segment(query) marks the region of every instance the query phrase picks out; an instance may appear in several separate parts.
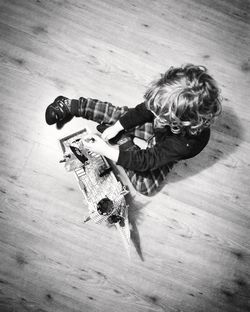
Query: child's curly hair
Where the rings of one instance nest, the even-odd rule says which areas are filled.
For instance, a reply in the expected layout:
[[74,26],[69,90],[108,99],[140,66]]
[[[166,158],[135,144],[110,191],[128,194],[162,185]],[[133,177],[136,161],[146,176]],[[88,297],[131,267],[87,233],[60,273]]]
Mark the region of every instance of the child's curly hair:
[[220,93],[216,82],[207,72],[206,66],[197,66],[190,64],[179,67],[171,67],[166,73],[161,75],[160,79],[153,81],[144,96],[146,100],[147,108],[151,110],[155,115],[155,126],[158,127],[170,126],[172,132],[176,134],[183,133],[188,133],[194,135],[200,133],[204,128],[209,127],[214,120],[221,112],[221,106]]

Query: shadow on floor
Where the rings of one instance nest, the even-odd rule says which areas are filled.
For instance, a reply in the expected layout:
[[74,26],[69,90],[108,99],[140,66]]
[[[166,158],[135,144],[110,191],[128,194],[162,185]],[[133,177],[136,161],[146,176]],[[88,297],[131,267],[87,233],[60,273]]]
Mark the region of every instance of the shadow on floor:
[[[243,133],[243,128],[237,116],[231,108],[225,107],[222,114],[213,126],[212,125],[211,137],[207,147],[197,156],[191,159],[183,161],[175,165],[167,180],[163,185],[162,188],[168,184],[177,182],[188,177],[196,175],[203,170],[212,166],[218,161],[229,156],[231,154],[239,147],[242,141]],[[145,261],[142,253],[140,235],[137,226],[143,218],[143,213],[142,209],[151,202],[150,198],[145,197],[146,200],[141,201],[136,200],[132,193],[128,197],[128,203],[130,207],[129,212],[129,221],[131,225],[131,239],[141,260]]]
[[241,124],[237,116],[231,108],[225,107],[223,110],[222,114],[211,128],[211,136],[210,140],[208,144],[202,152],[194,158],[182,161],[175,165],[163,187],[167,184],[171,183],[175,183],[188,177],[193,176],[197,174],[207,168],[212,166],[221,159],[225,159],[237,149],[238,149],[242,141],[243,133],[243,129]]
[[150,202],[150,200],[143,201],[139,201],[129,194],[128,194],[126,198],[127,202],[129,206],[128,214],[129,222],[131,227],[130,229],[131,241],[132,241],[137,252],[141,260],[144,261],[144,259],[141,247],[141,242],[140,235],[138,229],[138,225],[143,219],[144,215],[142,211]]

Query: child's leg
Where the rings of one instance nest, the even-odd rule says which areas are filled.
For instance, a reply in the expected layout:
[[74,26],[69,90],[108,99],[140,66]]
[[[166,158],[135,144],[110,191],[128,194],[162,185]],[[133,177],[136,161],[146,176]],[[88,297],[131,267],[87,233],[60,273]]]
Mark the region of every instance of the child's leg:
[[170,164],[155,170],[144,172],[136,172],[129,170],[125,170],[134,188],[140,193],[147,196],[153,195],[159,188],[166,179],[167,175],[173,166],[173,164]]
[[104,102],[94,99],[89,99],[81,98],[78,100],[72,100],[71,102],[71,106],[70,110],[73,115],[77,117],[81,117],[94,121],[98,123],[113,124],[124,114],[129,110],[128,107],[124,106],[125,107],[119,107],[115,106],[108,102]]
[[129,110],[128,107],[116,107],[110,103],[97,100],[93,99],[87,99],[82,97],[78,100],[71,100],[63,96],[58,96],[47,108],[45,114],[46,123],[50,125],[55,124],[63,124],[69,121],[73,116],[86,118],[97,122],[98,123],[106,123],[111,125],[117,121],[123,114]]

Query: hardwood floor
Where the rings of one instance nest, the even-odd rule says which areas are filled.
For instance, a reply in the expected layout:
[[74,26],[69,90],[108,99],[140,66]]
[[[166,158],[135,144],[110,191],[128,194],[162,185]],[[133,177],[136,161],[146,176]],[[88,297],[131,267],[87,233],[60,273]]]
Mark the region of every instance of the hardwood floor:
[[[0,217],[0,312],[91,311],[102,312],[133,311],[139,312],[164,311],[207,312],[250,311],[250,212],[249,208],[250,162],[250,111],[249,107],[250,89],[250,1],[160,0],[156,1],[72,0],[0,0],[0,83],[1,100],[0,128],[1,138],[0,161],[1,170],[0,187],[1,200]],[[141,102],[147,84],[170,66],[191,63],[206,65],[220,85],[223,98],[223,113],[214,126],[211,140],[205,150],[195,158],[179,163],[170,174],[167,183],[158,195],[148,198],[138,195],[131,201],[130,216],[134,226],[131,262],[127,257],[119,236],[114,230],[93,224],[83,224],[83,217],[88,211],[73,175],[66,172],[58,161],[61,157],[58,139],[87,125],[94,128],[93,124],[76,118],[60,130],[46,125],[43,115],[47,106],[59,93],[74,99],[83,96],[96,98],[131,107]]]

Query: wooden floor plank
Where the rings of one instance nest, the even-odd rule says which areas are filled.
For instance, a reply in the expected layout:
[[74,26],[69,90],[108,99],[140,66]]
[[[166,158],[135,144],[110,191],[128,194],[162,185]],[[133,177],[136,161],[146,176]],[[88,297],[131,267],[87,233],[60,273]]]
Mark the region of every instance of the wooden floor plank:
[[[0,154],[0,311],[73,312],[93,311],[178,312],[247,312],[250,308],[250,212],[249,208],[250,162],[249,100],[250,66],[250,1],[161,0],[157,1],[141,0],[118,1],[108,0],[49,0],[0,0],[0,141],[1,145]],[[169,67],[191,62],[207,66],[221,88],[224,111],[213,127],[211,139],[206,149],[196,158],[181,162],[174,167],[160,193],[153,197],[147,198],[134,192],[130,204],[130,217],[133,227],[131,261],[127,256],[117,232],[104,226],[83,223],[87,208],[74,177],[59,162],[62,154],[57,140],[86,126],[94,130],[95,123],[75,118],[61,130],[46,125],[44,115],[47,105],[60,94],[73,98],[84,96],[109,101],[117,105],[133,107],[143,100],[143,95],[149,82]]]

